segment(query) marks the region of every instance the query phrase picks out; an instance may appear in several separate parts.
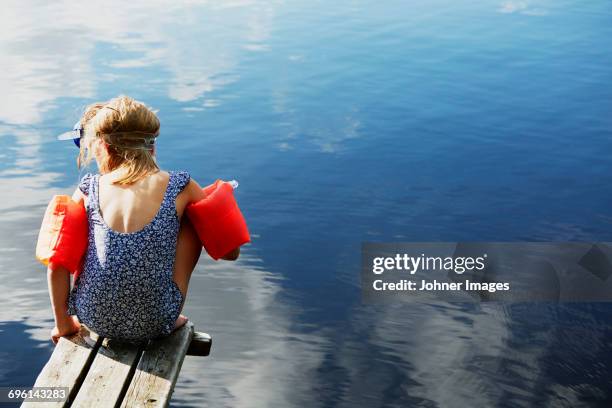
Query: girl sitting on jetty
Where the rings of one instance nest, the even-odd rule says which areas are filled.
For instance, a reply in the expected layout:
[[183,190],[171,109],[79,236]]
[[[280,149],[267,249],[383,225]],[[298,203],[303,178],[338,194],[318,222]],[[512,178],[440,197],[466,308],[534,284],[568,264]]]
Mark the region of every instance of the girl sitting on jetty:
[[[55,321],[51,336],[55,344],[60,337],[78,332],[81,322],[100,336],[136,341],[167,335],[187,322],[187,317],[180,314],[184,303],[190,277],[201,251],[201,244],[190,223],[182,220],[188,204],[202,200],[207,196],[198,183],[185,171],[162,171],[155,162],[155,140],[159,133],[160,123],[155,113],[145,105],[126,96],[121,96],[104,103],[95,103],[87,107],[80,121],[82,128],[79,139],[74,141],[80,148],[78,165],[86,164],[95,159],[100,173],[84,175],[72,197],[72,201],[83,204],[87,214],[88,242],[79,275],[70,291],[70,270],[52,262],[48,265],[48,285]],[[223,255],[220,259],[233,260],[238,258],[240,245]]]

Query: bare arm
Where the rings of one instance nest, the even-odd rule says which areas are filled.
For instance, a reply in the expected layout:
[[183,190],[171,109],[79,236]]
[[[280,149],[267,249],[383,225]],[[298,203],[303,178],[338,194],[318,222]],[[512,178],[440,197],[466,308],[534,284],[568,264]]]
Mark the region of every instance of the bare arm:
[[70,274],[68,270],[63,267],[58,265],[50,264],[47,270],[47,277],[49,292],[53,314],[57,325],[64,323],[69,319],[67,303],[69,291],[70,291]]
[[78,203],[85,200],[88,197],[84,195],[79,188],[76,188],[74,192],[73,191],[72,200],[77,203]]
[[[62,266],[51,263],[48,267],[47,272],[49,292],[56,324],[57,325],[66,322],[69,316],[67,312],[67,301],[70,288],[70,272]],[[77,187],[72,196],[72,200],[78,203],[86,197],[81,192]]]
[[226,255],[221,258],[221,259],[230,261],[234,261],[237,259],[238,259],[240,252],[240,247],[237,247]]
[[70,290],[70,274],[68,270],[61,266],[55,265],[51,263],[47,270],[47,278],[50,300],[55,322],[55,326],[51,333],[52,341],[57,344],[59,337],[75,333],[79,330],[80,325],[77,318],[68,314],[68,305],[67,303]]
[[[50,263],[47,269],[47,280],[52,312],[54,316],[55,326],[51,333],[52,340],[56,345],[60,337],[77,332],[80,326],[77,318],[68,314],[68,298],[70,290],[70,272],[62,266]],[[85,198],[81,191],[77,188],[72,196],[72,200],[78,203]]]
[[202,187],[192,178],[186,187],[187,193],[189,198],[188,201],[190,203],[199,201],[206,197]]
[[[174,267],[173,278],[183,296],[183,300],[186,298],[191,275],[199,259],[202,249],[202,245],[191,223],[187,217],[182,217],[181,224],[177,240],[177,245],[175,262]],[[182,311],[183,305],[180,306]]]

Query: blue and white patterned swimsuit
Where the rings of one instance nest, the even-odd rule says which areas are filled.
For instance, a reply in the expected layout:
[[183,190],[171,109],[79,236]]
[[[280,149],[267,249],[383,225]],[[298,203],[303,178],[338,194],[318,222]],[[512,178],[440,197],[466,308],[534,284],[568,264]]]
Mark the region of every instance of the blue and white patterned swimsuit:
[[88,198],[86,208],[89,225],[88,245],[83,268],[69,296],[68,311],[71,315],[76,314],[79,320],[101,336],[131,341],[139,341],[166,335],[172,332],[183,300],[182,294],[172,279],[180,221],[176,210],[175,199],[191,179],[187,172],[169,172],[170,178],[160,209],[152,221],[141,230],[131,233],[117,232],[108,227],[100,213],[98,191],[100,174],[85,174],[78,187]]

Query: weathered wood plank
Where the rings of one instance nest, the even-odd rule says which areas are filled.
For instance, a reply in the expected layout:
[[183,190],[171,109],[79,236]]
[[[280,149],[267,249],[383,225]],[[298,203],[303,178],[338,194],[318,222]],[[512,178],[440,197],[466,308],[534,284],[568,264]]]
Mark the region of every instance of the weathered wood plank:
[[[42,370],[33,386],[42,387],[69,387],[69,400],[73,400],[77,393],[91,363],[102,340],[96,333],[92,332],[82,323],[80,332],[69,337],[61,337],[56,345],[51,357]],[[69,401],[63,402],[25,402],[20,406],[32,408],[63,407],[68,406]]]
[[166,407],[169,402],[185,356],[194,332],[193,323],[187,321],[185,325],[167,337],[150,341],[142,355],[123,401],[120,407]]
[[112,339],[105,338],[98,350],[94,360],[73,403],[73,407],[105,407],[114,406],[120,402],[129,383],[141,353],[147,343],[134,344]]
[[194,334],[188,349],[187,351],[187,355],[198,356],[209,356],[212,344],[212,339],[210,335],[206,333],[200,332],[194,332]]

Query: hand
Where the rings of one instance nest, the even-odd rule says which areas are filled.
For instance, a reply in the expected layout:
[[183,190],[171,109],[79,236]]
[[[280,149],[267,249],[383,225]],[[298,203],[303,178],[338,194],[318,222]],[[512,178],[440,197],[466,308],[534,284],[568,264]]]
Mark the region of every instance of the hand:
[[72,315],[67,318],[65,322],[58,323],[51,331],[51,339],[56,346],[60,337],[67,336],[79,332],[81,326],[79,321],[77,317]]
[[221,259],[230,261],[234,261],[239,257],[240,251],[240,247],[237,247],[221,258]]

